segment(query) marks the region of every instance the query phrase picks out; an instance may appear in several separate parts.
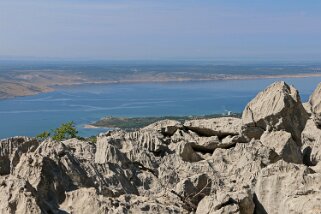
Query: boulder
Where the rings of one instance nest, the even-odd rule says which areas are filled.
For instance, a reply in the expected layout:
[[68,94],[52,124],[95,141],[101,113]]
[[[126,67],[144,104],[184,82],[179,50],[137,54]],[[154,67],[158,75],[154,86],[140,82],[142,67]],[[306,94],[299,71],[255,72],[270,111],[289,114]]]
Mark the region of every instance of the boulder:
[[142,130],[155,130],[161,133],[166,136],[172,136],[177,130],[182,128],[183,127],[181,123],[178,121],[172,120],[168,120],[162,120],[151,124],[143,128]]
[[217,148],[228,148],[233,146],[237,143],[239,142],[240,143],[244,142],[244,141],[241,136],[237,135],[232,136],[230,135],[227,136],[222,139],[221,140],[218,136],[202,137],[198,135],[195,132],[188,130],[189,131],[179,130],[171,137],[171,144],[169,145],[169,149],[175,151],[177,146],[177,142],[183,141],[187,143],[190,143],[193,149],[197,152],[207,153],[211,153]]
[[302,155],[300,148],[294,140],[292,139],[291,134],[285,131],[276,131],[268,132],[270,131],[265,131],[261,137],[260,140],[263,144],[264,145],[274,150],[283,160],[287,162],[298,163],[298,164],[302,163],[303,156]]
[[242,133],[250,139],[253,138],[259,139],[265,130],[271,129],[276,131],[283,130],[291,133],[292,137],[296,142],[300,143],[300,139],[301,133],[309,116],[302,105],[298,91],[292,86],[287,85],[284,81],[274,83],[261,92],[252,100],[248,103],[243,112],[242,117]]
[[205,119],[201,119],[185,121],[184,126],[186,128],[196,133],[201,136],[218,136],[220,139],[229,135],[238,135],[241,125],[241,119],[233,117],[220,117],[222,118]]
[[205,196],[200,202],[197,207],[196,214],[213,214],[211,213],[220,214],[232,213],[249,214],[253,214],[254,212],[255,205],[253,201],[253,197],[249,190],[241,190],[243,191],[233,192],[218,192],[214,195],[209,196]]
[[183,160],[189,162],[196,162],[202,160],[202,157],[195,152],[192,146],[192,143],[182,141],[182,142],[177,143],[176,150],[176,154],[178,154],[182,159]]

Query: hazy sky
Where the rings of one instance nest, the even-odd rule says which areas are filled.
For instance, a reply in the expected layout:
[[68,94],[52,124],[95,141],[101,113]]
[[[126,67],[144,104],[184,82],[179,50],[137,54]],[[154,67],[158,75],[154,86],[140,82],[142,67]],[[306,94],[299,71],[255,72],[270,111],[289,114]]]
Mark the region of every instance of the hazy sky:
[[318,59],[321,55],[321,0],[315,0],[151,0],[119,0],[115,1],[103,0],[0,0],[0,57],[42,57],[108,59],[205,59],[228,58],[251,58]]

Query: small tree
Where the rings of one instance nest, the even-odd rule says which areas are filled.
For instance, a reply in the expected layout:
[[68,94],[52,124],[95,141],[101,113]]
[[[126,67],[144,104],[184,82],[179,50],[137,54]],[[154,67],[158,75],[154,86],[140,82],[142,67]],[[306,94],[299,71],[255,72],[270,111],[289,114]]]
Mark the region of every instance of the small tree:
[[45,131],[41,133],[36,136],[37,139],[41,141],[42,141],[48,138],[49,136],[50,138],[50,133],[47,131]]
[[54,130],[53,131],[53,140],[60,141],[72,138],[76,138],[78,133],[77,129],[76,129],[73,121],[62,124],[60,127],[59,127]]

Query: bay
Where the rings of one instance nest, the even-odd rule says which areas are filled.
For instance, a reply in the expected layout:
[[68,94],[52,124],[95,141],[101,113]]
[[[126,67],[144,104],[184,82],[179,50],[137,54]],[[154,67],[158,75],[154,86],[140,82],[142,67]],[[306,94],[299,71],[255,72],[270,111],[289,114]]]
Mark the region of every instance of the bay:
[[[275,81],[280,81],[280,79],[256,79],[254,80],[229,80],[207,81],[183,82],[151,83],[127,84],[106,84],[84,85],[60,88],[53,92],[26,97],[21,97],[0,101],[0,138],[4,138],[14,136],[33,136],[45,130],[49,130],[59,126],[63,122],[71,121],[75,122],[81,136],[90,136],[105,131],[105,129],[92,129],[84,128],[84,125],[95,121],[105,116],[124,117],[169,116],[204,115],[210,114],[225,113],[229,111],[241,113],[245,106],[257,93]],[[321,81],[321,77],[310,77],[306,78],[291,78],[281,79],[295,86],[300,92],[301,98],[303,102],[307,101],[310,95],[317,85]]]

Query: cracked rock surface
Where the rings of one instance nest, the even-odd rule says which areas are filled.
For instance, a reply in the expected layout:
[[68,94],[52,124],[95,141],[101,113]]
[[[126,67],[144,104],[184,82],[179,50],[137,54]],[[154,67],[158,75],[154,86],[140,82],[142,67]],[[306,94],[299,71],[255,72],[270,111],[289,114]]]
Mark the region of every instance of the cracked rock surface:
[[[180,122],[171,120],[160,121],[141,129],[130,131],[116,130],[98,135],[96,143],[75,139],[58,142],[48,139],[42,142],[26,137],[16,137],[0,140],[0,213],[92,213],[193,213],[202,214],[219,213],[223,214],[236,213],[244,214],[277,213],[321,213],[321,130],[318,125],[316,108],[311,108],[312,112],[308,114],[302,104],[297,90],[283,82],[277,82],[258,94],[245,108],[242,119],[230,117]],[[314,92],[314,96],[321,96],[321,92]]]

